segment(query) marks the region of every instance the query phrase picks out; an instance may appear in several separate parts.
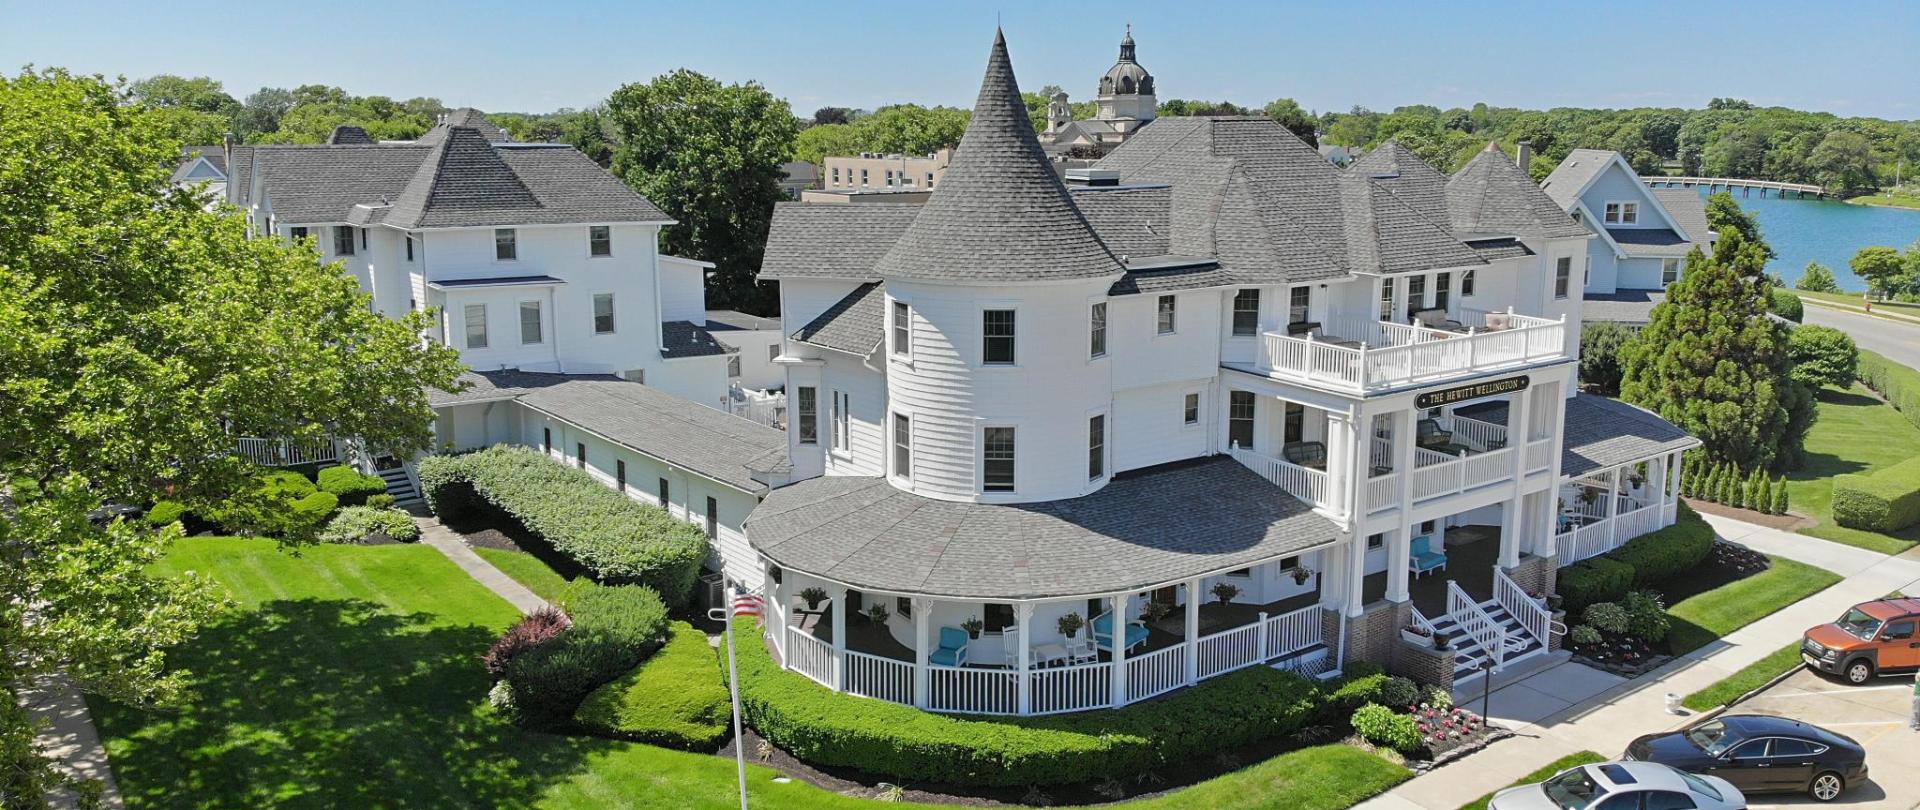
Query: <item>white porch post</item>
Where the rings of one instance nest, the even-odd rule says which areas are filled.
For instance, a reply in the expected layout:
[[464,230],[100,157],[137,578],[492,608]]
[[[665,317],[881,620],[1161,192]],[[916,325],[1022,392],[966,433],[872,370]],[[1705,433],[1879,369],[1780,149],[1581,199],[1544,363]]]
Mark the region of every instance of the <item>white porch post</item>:
[[1681,499],[1681,493],[1684,482],[1684,469],[1685,457],[1684,452],[1677,451],[1672,454],[1673,476],[1672,494],[1667,503],[1667,514],[1666,518],[1669,523],[1677,519],[1677,507]]
[[1112,620],[1109,625],[1111,630],[1110,641],[1113,669],[1111,680],[1113,706],[1118,707],[1128,704],[1128,691],[1125,642],[1127,617],[1130,595],[1120,595],[1109,598]]
[[1360,420],[1352,414],[1328,410],[1326,414],[1326,442],[1328,449],[1327,470],[1328,491],[1324,495],[1327,509],[1344,519],[1358,512],[1354,507],[1358,502],[1355,490],[1364,477],[1359,471],[1366,469],[1364,448],[1360,444],[1360,431],[1357,427]]
[[1501,503],[1501,518],[1502,522],[1499,551],[1499,566],[1510,570],[1518,566],[1522,550],[1521,536],[1525,521],[1522,516],[1521,496],[1517,494]]
[[1608,522],[1608,549],[1616,548],[1618,540],[1618,523],[1615,519],[1618,513],[1619,486],[1621,475],[1621,468],[1615,467],[1610,473],[1608,480],[1606,518]]
[[1349,578],[1346,574],[1346,567],[1349,563],[1350,544],[1338,544],[1319,551],[1320,578],[1319,583],[1319,605],[1325,610],[1344,610],[1345,603],[1344,590]]
[[1530,443],[1531,415],[1536,400],[1534,388],[1530,385],[1516,395],[1510,408],[1506,435],[1508,448],[1513,454],[1513,475],[1517,491],[1525,478],[1529,468],[1526,459]]
[[1403,527],[1387,534],[1385,541],[1387,552],[1386,592],[1385,600],[1395,602],[1406,602],[1410,597],[1410,556],[1411,534],[1403,524]]
[[1663,513],[1668,500],[1668,496],[1666,484],[1669,472],[1670,454],[1664,454],[1647,462],[1648,469],[1647,484],[1649,497],[1649,504],[1659,507]]
[[775,567],[770,559],[762,559],[763,584],[762,588],[766,596],[768,616],[767,622],[772,632],[774,650],[782,665],[786,664],[787,607],[784,592],[784,585],[776,581],[773,574]]
[[837,691],[843,691],[845,687],[844,679],[846,640],[846,604],[847,588],[840,586],[830,586],[829,591],[832,609],[833,663],[832,680]]
[[1201,594],[1200,587],[1202,580],[1196,578],[1185,583],[1186,597],[1184,627],[1184,639],[1186,646],[1184,657],[1184,670],[1186,683],[1191,684],[1198,680],[1198,648],[1197,644]]
[[1345,572],[1347,580],[1344,592],[1345,604],[1344,609],[1347,616],[1356,617],[1362,615],[1364,602],[1364,581],[1366,566],[1365,558],[1367,538],[1357,530],[1350,539],[1348,558],[1349,567]]
[[1031,661],[1031,633],[1030,622],[1036,606],[1030,602],[1017,602],[1013,605],[1015,614],[1018,637],[1017,650],[1017,679],[1016,683],[1017,703],[1017,713],[1021,715],[1031,714],[1031,682],[1029,676]]
[[930,624],[929,616],[932,600],[915,597],[912,601],[915,629],[914,705],[924,710],[929,704],[929,668]]

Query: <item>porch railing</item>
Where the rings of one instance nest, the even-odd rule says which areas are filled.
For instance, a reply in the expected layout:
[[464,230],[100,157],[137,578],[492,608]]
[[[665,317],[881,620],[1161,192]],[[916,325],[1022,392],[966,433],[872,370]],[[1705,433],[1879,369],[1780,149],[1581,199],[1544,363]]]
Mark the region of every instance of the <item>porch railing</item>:
[[1261,660],[1262,622],[1241,626],[1202,637],[1197,642],[1197,679],[1203,680],[1256,663]]
[[[1638,507],[1610,518],[1600,518],[1556,535],[1556,554],[1562,567],[1612,550],[1632,539],[1661,528],[1666,519],[1664,504],[1656,503],[1651,505]],[[1574,513],[1587,518],[1595,505],[1587,505],[1585,510]],[[1596,506],[1598,510],[1604,513],[1604,504]]]
[[337,462],[342,458],[342,441],[334,439],[317,439],[296,441],[291,439],[242,437],[235,440],[238,454],[257,464],[264,466],[285,466]]
[[1104,707],[1111,704],[1113,663],[1100,662],[1028,671],[1031,714],[1050,714],[1085,710]]
[[829,688],[839,689],[842,682],[839,673],[839,657],[831,644],[821,640],[800,629],[789,626],[785,652],[788,667]]
[[1432,380],[1564,355],[1564,318],[1553,320],[1508,312],[1493,314],[1507,321],[1507,328],[1493,331],[1477,326],[1463,333],[1412,325],[1353,319],[1330,320],[1325,332],[1362,345],[1344,347],[1312,334],[1296,336],[1275,332],[1263,333],[1258,368],[1265,373],[1359,391]]
[[1529,442],[1526,447],[1526,470],[1530,472],[1547,469],[1551,466],[1553,447],[1552,439],[1538,439]]
[[1242,464],[1302,501],[1314,505],[1322,505],[1327,491],[1327,472],[1297,465],[1287,461],[1258,453],[1235,444],[1230,447],[1231,456]]
[[1321,610],[1317,605],[1266,618],[1262,623],[1265,635],[1264,658],[1270,659],[1284,656],[1323,643],[1323,628]]
[[939,711],[975,714],[1013,714],[1017,712],[1016,672],[1009,670],[942,666],[929,664],[929,708]]
[[1400,472],[1371,477],[1367,483],[1367,502],[1369,511],[1377,511],[1396,507],[1399,503]]
[[1187,646],[1184,642],[1170,647],[1126,659],[1127,675],[1126,679],[1128,702],[1144,700],[1167,692],[1185,685],[1184,661]]
[[1660,528],[1664,516],[1661,504],[1644,506],[1619,515],[1614,519],[1619,523],[1614,532],[1616,544],[1623,544],[1627,541]]
[[1464,592],[1454,580],[1448,580],[1448,613],[1458,624],[1461,630],[1476,641],[1496,671],[1502,666],[1505,652],[1505,633],[1503,628],[1492,620],[1479,604]]
[[1416,468],[1414,472],[1413,499],[1418,500],[1460,492],[1512,478],[1512,449],[1503,449],[1485,453],[1450,456],[1422,448],[1416,448]]
[[1502,425],[1482,421],[1463,416],[1456,415],[1451,418],[1452,423],[1451,430],[1455,439],[1484,450],[1496,449],[1507,445],[1507,428]]
[[855,651],[847,650],[844,665],[844,691],[852,694],[906,704],[914,703],[914,663]]
[[1517,620],[1536,641],[1545,647],[1556,630],[1556,625],[1551,614],[1540,601],[1528,594],[1500,566],[1494,565],[1494,596],[1499,605]]

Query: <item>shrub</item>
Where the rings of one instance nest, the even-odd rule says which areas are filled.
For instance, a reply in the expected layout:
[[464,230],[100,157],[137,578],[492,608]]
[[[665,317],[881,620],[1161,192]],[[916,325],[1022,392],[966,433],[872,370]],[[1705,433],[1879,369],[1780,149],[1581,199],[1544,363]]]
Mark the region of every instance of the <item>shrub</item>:
[[581,726],[602,734],[654,744],[696,750],[713,750],[727,734],[731,715],[730,700],[714,650],[710,648],[706,635],[685,622],[675,622],[670,628],[668,641],[658,652],[625,675],[591,692],[574,716]]
[[1786,289],[1775,287],[1771,292],[1771,298],[1769,308],[1771,312],[1797,324],[1803,320],[1804,306],[1799,296]]
[[1658,643],[1666,638],[1670,629],[1670,620],[1659,594],[1645,590],[1629,592],[1619,605],[1626,615],[1626,633],[1650,643]]
[[1443,710],[1451,708],[1454,704],[1451,694],[1447,689],[1436,686],[1426,688],[1423,697],[1422,704]]
[[313,537],[338,508],[338,497],[321,491],[303,475],[289,470],[274,470],[261,473],[252,489],[229,498],[211,509],[208,517],[226,531],[247,534],[305,537]]
[[386,483],[380,476],[363,474],[347,466],[332,466],[321,469],[317,475],[318,489],[335,494],[342,506],[354,506],[366,504],[368,497],[386,493]]
[[468,498],[476,498],[508,516],[584,566],[597,579],[607,583],[649,585],[676,608],[687,603],[707,552],[706,536],[697,527],[605,487],[586,472],[554,461],[531,448],[498,445],[467,455],[424,460],[420,469],[421,484],[428,489],[427,499],[438,514],[444,508],[458,515],[473,505]]
[[1395,676],[1387,679],[1380,689],[1381,702],[1385,705],[1395,707],[1406,707],[1414,705],[1419,700],[1419,690],[1417,686],[1410,678]]
[[1383,695],[1389,676],[1380,671],[1352,673],[1350,667],[1345,678],[1327,698],[1334,711],[1344,715],[1370,703],[1382,703],[1384,699]]
[[1831,269],[1817,262],[1809,262],[1800,278],[1794,285],[1796,289],[1814,292],[1838,292],[1839,288],[1836,277]]
[[1843,474],[1834,477],[1832,510],[1836,524],[1852,528],[1885,533],[1897,531],[1920,522],[1920,458],[1914,458],[1864,474]]
[[1632,570],[1631,581],[1615,590],[1604,591],[1598,601],[1620,597],[1629,586],[1642,587],[1669,579],[1695,568],[1710,556],[1716,535],[1711,526],[1687,505],[1681,504],[1674,524],[1630,540],[1620,548],[1603,556],[1614,561],[1627,564]]
[[383,492],[381,493],[369,496],[364,503],[365,506],[377,508],[387,508],[394,507],[397,502],[394,496]]
[[1787,514],[1789,509],[1789,496],[1784,475],[1775,482],[1773,493],[1773,499],[1770,509],[1771,514],[1782,515]]
[[553,607],[547,606],[527,615],[508,629],[489,649],[483,656],[483,664],[487,672],[496,679],[503,678],[507,675],[512,660],[525,651],[553,641],[571,624],[565,614]]
[[1620,348],[1634,338],[1633,330],[1617,322],[1601,321],[1582,325],[1581,336],[1579,378],[1581,382],[1610,394],[1618,391],[1622,373],[1619,358]]
[[1602,602],[1587,606],[1582,615],[1583,620],[1597,629],[1608,633],[1621,634],[1628,632],[1629,626],[1629,617],[1627,611],[1618,604],[1611,602]]
[[376,532],[381,532],[397,542],[412,542],[419,538],[419,528],[408,514],[397,509],[366,506],[350,506],[339,510],[320,534],[322,542],[339,543],[355,543]]
[[1857,376],[1861,382],[1878,393],[1905,416],[1913,424],[1920,427],[1920,372],[1889,359],[1870,350],[1860,349],[1858,353]]
[[1558,577],[1557,588],[1570,612],[1593,604],[1615,598],[1633,586],[1634,567],[1605,556],[1600,556],[1581,561],[1561,570]]
[[1399,712],[1379,704],[1369,704],[1358,709],[1352,716],[1351,722],[1355,731],[1370,742],[1390,748],[1403,754],[1413,753],[1421,748],[1421,738],[1416,721],[1411,715]]
[[745,717],[762,736],[801,759],[817,765],[857,768],[867,773],[917,782],[996,787],[1068,784],[1087,780],[1090,774],[1139,774],[1235,751],[1299,731],[1322,717],[1323,695],[1318,685],[1300,676],[1266,667],[1248,667],[1150,701],[1120,708],[1041,717],[992,717],[937,714],[902,705],[832,692],[797,673],[781,670],[773,661],[750,617],[737,619],[738,662]]
[[149,525],[156,527],[163,527],[183,520],[187,515],[187,509],[183,504],[172,501],[157,501],[146,512],[144,518]]
[[1603,640],[1599,630],[1590,624],[1580,624],[1573,627],[1569,632],[1569,637],[1572,642],[1585,645],[1597,644]]
[[578,579],[569,585],[556,602],[573,622],[555,641],[523,650],[510,661],[506,675],[514,719],[524,725],[541,729],[566,729],[576,710],[591,691],[621,676],[644,660],[657,646],[666,625],[666,608],[658,595],[643,586],[604,586]]
[[473,487],[464,456],[444,455],[432,455],[420,459],[415,470],[422,496],[430,511],[444,521],[453,522],[473,517],[486,505]]
[[1859,351],[1853,338],[1838,329],[1816,325],[1804,325],[1792,329],[1789,340],[1788,349],[1791,366],[1790,377],[1815,390],[1825,386],[1846,388],[1855,381],[1859,360]]

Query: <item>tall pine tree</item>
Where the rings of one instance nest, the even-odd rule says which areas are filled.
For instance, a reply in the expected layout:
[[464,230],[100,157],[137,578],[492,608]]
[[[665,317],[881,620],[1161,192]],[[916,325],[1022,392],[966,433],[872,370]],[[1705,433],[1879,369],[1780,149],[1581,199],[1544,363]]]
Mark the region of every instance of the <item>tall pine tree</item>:
[[1746,469],[1762,468],[1796,458],[1808,419],[1796,418],[1791,409],[1806,407],[1808,398],[1788,376],[1787,331],[1766,317],[1772,287],[1765,274],[1766,245],[1745,240],[1736,228],[1722,234],[1711,259],[1695,249],[1680,280],[1668,288],[1667,300],[1655,308],[1640,338],[1621,349],[1621,398],[1652,410],[1701,439],[1710,457]]

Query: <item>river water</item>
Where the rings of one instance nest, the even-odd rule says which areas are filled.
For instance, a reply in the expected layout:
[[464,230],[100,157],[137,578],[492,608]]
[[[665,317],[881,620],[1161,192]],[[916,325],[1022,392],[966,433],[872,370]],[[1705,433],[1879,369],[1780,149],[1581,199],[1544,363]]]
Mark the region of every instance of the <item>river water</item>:
[[1850,271],[1848,264],[1854,253],[1865,246],[1882,245],[1903,250],[1920,238],[1920,210],[1857,205],[1827,200],[1761,197],[1757,191],[1745,198],[1736,189],[1732,194],[1743,208],[1754,213],[1765,237],[1777,255],[1769,264],[1769,271],[1786,280],[1789,285],[1798,280],[1809,262],[1818,261],[1832,268],[1843,290],[1864,291],[1867,285]]

